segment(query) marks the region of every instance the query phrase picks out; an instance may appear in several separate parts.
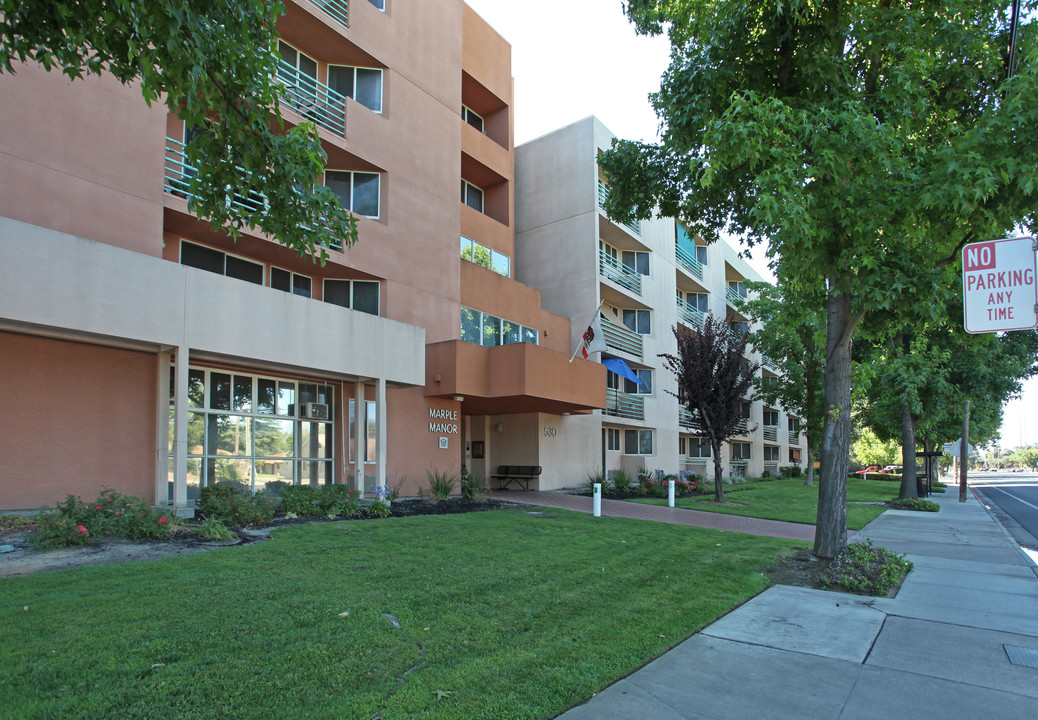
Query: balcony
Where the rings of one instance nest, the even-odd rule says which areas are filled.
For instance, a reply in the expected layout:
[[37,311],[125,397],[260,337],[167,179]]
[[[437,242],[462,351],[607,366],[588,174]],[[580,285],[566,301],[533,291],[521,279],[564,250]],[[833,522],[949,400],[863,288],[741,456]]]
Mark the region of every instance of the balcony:
[[692,276],[703,281],[704,273],[703,266],[694,255],[690,253],[680,245],[676,244],[676,258],[679,266]]
[[336,91],[285,62],[281,61],[278,68],[277,78],[287,86],[286,96],[288,104],[297,110],[300,114],[340,136],[345,138],[346,111],[346,98]]
[[799,431],[788,431],[788,444],[791,446],[799,446],[800,440]]
[[[607,185],[603,181],[599,180],[598,183],[598,207],[602,209],[609,194],[609,190]],[[622,225],[635,235],[640,235],[640,221],[636,220]]]
[[612,388],[607,388],[606,395],[606,408],[602,411],[606,415],[635,420],[644,421],[644,397],[640,395],[622,392]]
[[734,459],[729,462],[730,473],[733,475],[745,477],[747,471],[749,460],[734,460]]
[[348,0],[310,0],[317,6],[342,25],[347,28],[349,27],[348,14]]
[[779,372],[779,366],[774,360],[767,356],[762,356],[762,366],[767,369],[774,372]]
[[777,442],[778,432],[777,426],[769,426],[765,425],[762,432],[763,436],[763,440],[766,442]]
[[705,314],[701,311],[693,307],[683,299],[677,297],[677,312],[679,321],[692,327],[703,328],[705,321]]
[[738,307],[745,299],[738,291],[729,285],[726,289],[726,302],[734,307]]
[[691,411],[685,406],[678,405],[678,418],[679,426],[683,428],[691,428],[695,419],[698,417],[698,411]]
[[599,270],[602,277],[613,282],[641,297],[641,275],[600,248],[599,253]]
[[740,435],[746,435],[748,431],[748,419],[743,418],[736,423],[734,428],[736,433]]
[[643,337],[623,326],[617,325],[606,319],[602,319],[602,327],[607,347],[636,356],[639,360],[643,358]]
[[765,462],[763,466],[764,473],[771,476],[779,476],[779,466],[778,462]]

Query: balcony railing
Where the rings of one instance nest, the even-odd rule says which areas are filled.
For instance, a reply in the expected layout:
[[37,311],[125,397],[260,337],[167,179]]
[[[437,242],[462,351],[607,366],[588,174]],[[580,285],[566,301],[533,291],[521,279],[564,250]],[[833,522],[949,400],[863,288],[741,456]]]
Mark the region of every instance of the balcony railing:
[[685,406],[679,405],[678,410],[678,421],[680,426],[684,428],[691,428],[695,419],[698,415],[698,411],[691,411]]
[[[197,169],[187,163],[184,143],[167,137],[164,172],[164,190],[169,193],[189,200],[193,197],[190,191],[191,179],[197,175]],[[246,196],[239,193],[228,194],[227,203],[251,213],[265,213],[269,206],[265,195],[251,190]],[[331,249],[342,250],[341,244],[334,244]]]
[[[197,175],[197,169],[187,163],[184,144],[167,136],[164,173],[164,188],[167,192],[191,200],[190,185],[191,179]],[[258,192],[250,192],[246,195],[237,194],[228,195],[227,201],[229,205],[233,205],[252,213],[264,213],[268,207],[265,195]]]
[[702,328],[705,322],[705,314],[701,311],[693,307],[686,301],[677,297],[677,309],[679,321],[691,326]]
[[[603,181],[599,180],[598,183],[598,204],[599,208],[604,208],[605,202],[609,194],[609,188]],[[631,231],[634,235],[640,235],[640,223],[638,220],[634,220],[628,223],[624,223],[624,227]]]
[[743,418],[736,423],[734,428],[737,434],[743,435],[747,434],[748,430],[748,419]]
[[676,244],[676,256],[679,266],[695,278],[702,280],[704,271],[702,265],[694,255],[690,253],[684,248],[680,244]]
[[729,463],[730,472],[734,475],[745,476],[749,460],[738,460],[732,459]]
[[287,86],[287,98],[290,105],[307,118],[345,138],[346,110],[345,97],[336,91],[285,62],[281,61],[278,68],[278,79]]
[[606,415],[642,421],[644,420],[644,397],[636,394],[627,393],[611,388],[607,388],[606,407],[603,411]]
[[349,28],[348,15],[348,0],[310,0],[316,5],[329,15],[340,23],[345,27]]
[[745,299],[739,292],[730,286],[726,287],[726,299],[729,305],[737,306],[742,303]]
[[800,444],[800,440],[799,431],[788,431],[788,444],[791,445],[797,446]]
[[[689,472],[700,474],[706,476],[708,468],[712,471],[713,464],[711,458],[686,458],[681,461],[682,469]],[[712,472],[708,480],[712,483]]]
[[767,356],[762,356],[762,363],[763,367],[768,369],[772,371],[779,371],[779,366],[774,360]]
[[765,461],[763,467],[764,472],[773,476],[779,475],[779,466],[778,462],[769,462]]
[[632,355],[641,359],[643,355],[643,339],[641,335],[632,331],[625,327],[617,325],[603,318],[602,325],[606,346]]
[[763,426],[763,440],[767,442],[777,442],[778,432],[778,428],[775,426]]
[[641,274],[633,270],[623,263],[600,248],[599,253],[599,264],[600,274],[605,278],[629,290],[640,297],[641,293]]

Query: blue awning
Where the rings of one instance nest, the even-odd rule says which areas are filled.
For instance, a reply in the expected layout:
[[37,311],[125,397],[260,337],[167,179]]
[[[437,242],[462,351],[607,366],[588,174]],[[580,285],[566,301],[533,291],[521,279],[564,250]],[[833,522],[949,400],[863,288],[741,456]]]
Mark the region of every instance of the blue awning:
[[636,373],[634,373],[624,360],[613,358],[602,359],[602,363],[609,370],[617,374],[638,384],[642,384]]

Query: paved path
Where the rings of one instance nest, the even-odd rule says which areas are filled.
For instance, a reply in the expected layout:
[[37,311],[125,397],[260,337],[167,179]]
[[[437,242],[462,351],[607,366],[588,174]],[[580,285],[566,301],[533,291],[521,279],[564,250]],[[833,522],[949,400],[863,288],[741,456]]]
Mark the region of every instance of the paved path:
[[[895,598],[874,598],[777,585],[755,597],[636,672],[604,689],[587,702],[560,715],[558,720],[740,720],[852,720],[880,718],[951,720],[1028,720],[1038,717],[1038,570],[975,497],[961,504],[953,487],[946,494],[932,496],[943,507],[939,513],[887,511],[858,533],[877,544],[907,554],[915,566]],[[502,493],[509,500],[523,493]]]
[[[602,499],[602,516],[619,517],[656,521],[665,523],[732,531],[750,534],[793,539],[814,542],[814,526],[804,524],[745,517],[632,502]],[[496,490],[491,495],[492,499],[516,503],[571,510],[591,514],[593,510],[593,499],[589,496],[533,491],[514,491]]]

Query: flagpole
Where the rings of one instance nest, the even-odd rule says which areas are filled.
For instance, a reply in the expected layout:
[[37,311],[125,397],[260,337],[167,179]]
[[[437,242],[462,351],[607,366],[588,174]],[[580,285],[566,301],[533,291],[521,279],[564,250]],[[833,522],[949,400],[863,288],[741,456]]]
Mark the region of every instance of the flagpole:
[[[580,337],[580,341],[574,351],[569,361],[570,365],[573,362],[577,353],[583,345],[584,339],[583,341],[584,334],[582,333]],[[604,300],[601,300],[598,306],[594,312],[588,326],[590,326],[598,315],[601,309],[604,304]]]

